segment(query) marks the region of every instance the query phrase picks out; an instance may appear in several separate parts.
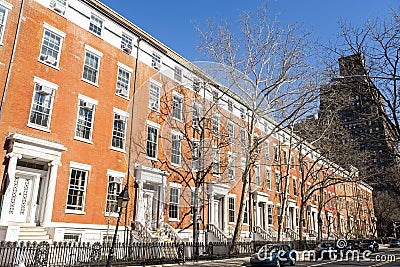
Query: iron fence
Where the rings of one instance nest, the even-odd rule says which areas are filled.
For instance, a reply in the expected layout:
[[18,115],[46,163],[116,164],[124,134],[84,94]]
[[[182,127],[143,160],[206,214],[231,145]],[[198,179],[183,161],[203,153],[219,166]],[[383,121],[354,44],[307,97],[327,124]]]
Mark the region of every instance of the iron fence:
[[[117,243],[114,252],[113,265],[138,265],[172,263],[181,263],[186,261],[190,261],[208,259],[219,259],[231,257],[245,257],[257,252],[261,247],[271,242],[260,242],[255,241],[236,243],[234,249],[231,250],[232,242],[212,242],[206,243],[180,242],[166,243],[168,242],[134,243],[129,244],[121,243]],[[55,242],[51,244],[47,242],[34,243],[14,242],[0,242],[0,267],[39,267],[84,266],[105,266],[110,248],[111,244],[98,242],[92,243]],[[296,249],[300,249],[304,246],[309,247],[314,244],[299,242],[285,242],[290,244]]]

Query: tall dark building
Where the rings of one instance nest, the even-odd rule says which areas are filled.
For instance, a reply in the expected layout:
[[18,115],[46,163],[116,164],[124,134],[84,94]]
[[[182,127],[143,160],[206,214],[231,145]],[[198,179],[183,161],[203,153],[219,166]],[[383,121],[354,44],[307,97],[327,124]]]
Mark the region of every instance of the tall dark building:
[[336,118],[337,126],[335,130],[340,139],[341,144],[352,149],[342,150],[340,156],[343,160],[342,164],[350,164],[358,168],[363,178],[373,185],[376,189],[385,187],[385,179],[390,173],[395,162],[395,158],[394,153],[396,147],[392,144],[392,140],[390,132],[382,116],[385,112],[383,102],[375,85],[372,83],[367,74],[364,56],[361,53],[349,56],[339,58],[340,76],[336,78],[329,84],[321,88],[320,97],[320,107],[319,118],[323,124],[325,119],[329,119]]

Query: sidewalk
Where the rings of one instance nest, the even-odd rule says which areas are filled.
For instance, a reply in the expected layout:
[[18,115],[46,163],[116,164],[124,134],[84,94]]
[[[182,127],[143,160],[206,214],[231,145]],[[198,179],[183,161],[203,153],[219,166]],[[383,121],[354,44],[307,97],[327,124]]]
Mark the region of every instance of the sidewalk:
[[[228,266],[233,263],[233,266],[237,266],[250,261],[250,257],[243,257],[241,258],[231,258],[212,260],[207,260],[191,261],[187,261],[183,263],[178,264],[176,263],[169,264],[149,265],[144,265],[142,266],[155,267],[165,267],[184,266],[203,265],[211,263],[224,263],[224,266]],[[128,266],[126,267],[138,267],[136,266],[126,265]]]

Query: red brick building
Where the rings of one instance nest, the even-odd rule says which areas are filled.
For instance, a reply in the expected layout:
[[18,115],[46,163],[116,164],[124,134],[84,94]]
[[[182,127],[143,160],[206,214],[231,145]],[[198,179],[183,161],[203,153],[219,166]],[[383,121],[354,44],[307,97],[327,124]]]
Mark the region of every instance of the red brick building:
[[[173,236],[190,239],[193,219],[191,213],[194,203],[199,202],[200,239],[205,240],[204,229],[208,227],[208,240],[223,240],[230,237],[239,210],[241,185],[240,177],[243,130],[246,126],[245,115],[246,106],[239,98],[210,82],[211,78],[189,62],[139,28],[96,0],[0,0],[0,81],[2,85],[2,100],[0,110],[0,134],[3,144],[2,156],[4,160],[2,168],[0,228],[0,240],[26,240],[32,231],[40,232],[36,239],[96,241],[106,240],[112,234],[118,212],[116,197],[126,183],[129,189],[130,202],[123,216],[120,230],[132,230],[133,238],[141,238],[134,232],[141,231],[157,237],[156,230],[165,229]],[[270,136],[269,145],[260,150],[260,161],[253,169],[254,183],[245,218],[244,237],[251,231],[258,233],[258,238],[272,238],[277,228],[280,191],[285,182],[281,180],[279,171],[271,163],[275,154],[284,155],[282,147],[288,138],[287,132],[281,131]],[[300,226],[298,193],[300,176],[299,167],[291,169],[288,181],[289,199],[284,220],[285,238],[296,238],[288,228],[296,232]],[[315,230],[317,203],[314,198],[310,203],[303,226],[306,237]],[[194,178],[198,169],[209,167],[200,186],[199,198],[194,197]],[[324,206],[324,214],[332,213],[332,222],[340,211],[334,205]],[[371,206],[370,187],[356,183],[368,201]],[[334,199],[342,198],[333,185],[325,190]],[[265,132],[272,123],[265,118],[264,129],[260,125],[259,133]],[[368,225],[364,226],[363,235],[371,235],[367,226],[373,225],[373,213]],[[337,218],[332,229],[336,234],[340,231]],[[208,150],[197,141],[209,140]],[[327,236],[329,221],[325,220],[323,231]],[[195,157],[200,146],[202,150],[201,161]],[[364,217],[354,217],[353,221],[365,221]]]

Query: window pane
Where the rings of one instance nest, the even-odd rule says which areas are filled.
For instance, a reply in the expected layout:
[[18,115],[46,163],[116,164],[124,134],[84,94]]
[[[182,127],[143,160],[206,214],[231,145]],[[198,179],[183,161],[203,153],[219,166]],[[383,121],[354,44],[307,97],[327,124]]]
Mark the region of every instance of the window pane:
[[146,155],[150,157],[155,158],[157,157],[156,152],[157,154],[157,146],[158,134],[158,130],[155,128],[151,126],[148,126],[147,142]]
[[31,108],[30,117],[29,122],[33,124],[47,128],[49,128],[49,122],[53,96],[53,90],[48,87],[46,91],[42,90],[43,86],[36,83],[35,86],[35,90],[33,102]]
[[125,149],[126,128],[126,117],[124,117],[118,114],[114,114],[114,120],[112,138],[112,147],[115,147],[121,149]]
[[98,56],[90,52],[86,51],[85,58],[84,66],[83,79],[84,79],[90,82],[97,84],[98,80],[99,63],[100,59]]
[[91,19],[89,27],[89,31],[90,31],[100,36],[101,34],[103,24],[103,20],[101,19],[97,16],[93,14],[91,15]]
[[123,69],[119,68],[118,71],[117,83],[116,94],[123,97],[129,97],[130,75],[131,74],[127,71]]
[[77,123],[76,131],[75,135],[78,137],[89,140],[91,140],[92,126],[94,109],[94,105],[88,104],[84,101],[80,100]]
[[83,211],[84,206],[85,192],[86,181],[87,173],[86,171],[76,169],[72,169],[71,171],[70,178],[67,202],[66,208],[70,210],[78,210]]

